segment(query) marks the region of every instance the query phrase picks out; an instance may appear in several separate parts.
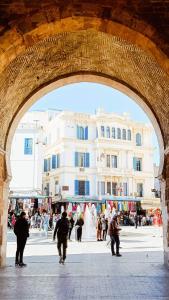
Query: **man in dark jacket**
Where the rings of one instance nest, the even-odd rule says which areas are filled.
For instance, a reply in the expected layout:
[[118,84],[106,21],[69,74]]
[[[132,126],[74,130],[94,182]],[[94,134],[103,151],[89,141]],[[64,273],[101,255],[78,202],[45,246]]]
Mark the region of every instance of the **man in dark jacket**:
[[20,266],[22,267],[27,265],[23,263],[23,254],[27,239],[29,236],[29,227],[28,223],[26,219],[26,213],[24,212],[22,212],[19,217],[14,226],[14,232],[17,238],[17,246],[15,262],[15,266]]
[[[117,215],[114,215],[110,223],[109,228],[109,233],[111,241],[111,248],[112,256],[115,255],[118,257],[122,256],[121,255],[119,252],[119,247],[120,243],[119,236],[119,230],[120,232],[121,228],[119,228],[117,219]],[[116,243],[116,252],[115,254],[114,246]]]
[[[69,227],[69,222],[67,218],[67,213],[63,211],[61,219],[58,220],[56,224],[56,226],[54,231],[53,240],[55,240],[56,234],[57,232],[57,246],[60,258],[59,263],[65,264],[64,263],[64,262],[66,258],[66,254],[67,242]],[[63,247],[63,251],[61,250],[61,246]]]

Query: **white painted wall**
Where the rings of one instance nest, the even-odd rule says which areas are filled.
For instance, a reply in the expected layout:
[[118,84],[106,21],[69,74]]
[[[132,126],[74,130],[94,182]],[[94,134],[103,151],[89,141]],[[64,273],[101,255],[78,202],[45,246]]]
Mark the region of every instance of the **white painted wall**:
[[[154,181],[153,168],[153,157],[152,132],[152,127],[132,121],[126,116],[118,116],[114,114],[110,114],[102,113],[91,116],[85,114],[81,114],[70,112],[62,112],[46,126],[46,131],[51,134],[55,134],[59,129],[60,137],[57,141],[58,145],[60,145],[61,163],[61,168],[52,173],[52,176],[58,176],[60,185],[64,185],[69,186],[69,191],[62,193],[66,196],[74,196],[74,180],[90,180],[90,196],[97,196],[97,182],[101,180],[123,182],[128,182],[129,195],[135,195],[137,191],[137,183],[143,183],[144,187],[144,198],[152,198],[151,188],[153,188]],[[132,141],[103,138],[100,138],[100,126],[105,126],[105,133],[107,126],[124,129],[131,129],[132,135]],[[82,171],[74,167],[74,152],[90,152],[90,168],[86,168]],[[76,125],[83,126],[88,126],[88,140],[86,141],[77,140],[76,135]],[[109,154],[118,156],[118,169],[110,169],[106,167],[106,155]],[[142,158],[143,162],[143,172],[135,172],[133,169],[133,158],[134,156]],[[56,152],[56,147],[50,144],[44,154],[49,156]],[[140,132],[142,136],[142,146],[136,146],[136,133]],[[105,157],[100,164],[97,160],[101,153],[105,153]],[[99,137],[97,140],[96,138],[96,127],[98,127]],[[46,179],[44,174],[43,180],[45,184]],[[51,180],[51,187],[52,185],[52,178]]]

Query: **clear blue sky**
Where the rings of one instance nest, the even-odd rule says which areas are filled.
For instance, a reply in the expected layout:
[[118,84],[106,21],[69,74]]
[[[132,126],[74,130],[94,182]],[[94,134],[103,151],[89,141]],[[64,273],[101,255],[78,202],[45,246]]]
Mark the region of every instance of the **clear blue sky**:
[[[117,90],[107,86],[99,84],[83,82],[83,83],[70,84],[63,87],[57,89],[49,93],[40,99],[32,106],[30,110],[38,110],[57,109],[68,110],[78,112],[90,113],[93,114],[98,107],[102,107],[107,112],[114,112],[121,115],[124,111],[130,113],[131,119],[145,123],[151,123],[147,116],[141,108],[130,98]],[[153,144],[156,149],[154,153],[154,162],[159,163],[159,148],[157,140],[155,133],[153,135]]]

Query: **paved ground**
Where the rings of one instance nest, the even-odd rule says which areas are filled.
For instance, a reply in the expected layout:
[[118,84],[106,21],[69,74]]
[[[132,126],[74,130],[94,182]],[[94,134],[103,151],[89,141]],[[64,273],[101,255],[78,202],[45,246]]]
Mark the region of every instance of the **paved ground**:
[[143,227],[136,229],[132,227],[123,227],[121,238],[121,252],[123,256],[119,258],[110,256],[110,249],[106,242],[84,241],[80,243],[73,241],[69,243],[67,260],[65,265],[59,265],[56,247],[56,243],[52,242],[51,234],[47,240],[44,235],[35,230],[31,235],[25,250],[25,262],[29,265],[25,268],[14,268],[15,239],[12,231],[9,234],[7,267],[0,270],[0,300],[5,300],[16,299],[20,300],[31,299],[40,299],[42,296],[45,300],[49,300],[75,299],[79,300],[84,299],[96,300],[103,299],[134,300],[138,299],[151,300],[160,300],[165,299],[169,300],[169,271],[164,267],[163,262],[162,244],[161,229],[152,227]]

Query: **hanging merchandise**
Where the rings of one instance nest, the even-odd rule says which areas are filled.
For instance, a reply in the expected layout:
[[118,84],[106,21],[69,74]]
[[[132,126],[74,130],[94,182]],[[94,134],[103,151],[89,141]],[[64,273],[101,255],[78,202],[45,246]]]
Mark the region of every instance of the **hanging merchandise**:
[[119,202],[119,211],[122,211],[122,202]]
[[69,203],[67,209],[68,215],[71,211],[72,213],[72,203]]
[[102,213],[106,212],[105,211],[105,204],[102,204]]
[[113,201],[109,201],[109,206],[110,204],[111,210],[114,206],[114,205]]
[[77,208],[77,206],[78,205],[74,204],[72,206],[72,211],[75,212],[76,212]]
[[96,209],[98,215],[101,211],[101,206],[98,202]]

